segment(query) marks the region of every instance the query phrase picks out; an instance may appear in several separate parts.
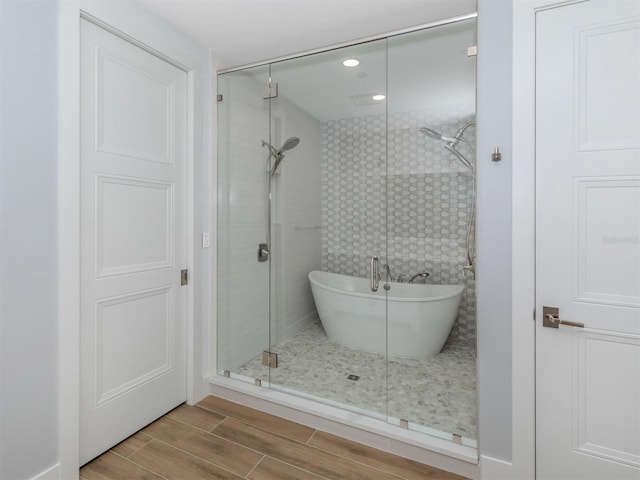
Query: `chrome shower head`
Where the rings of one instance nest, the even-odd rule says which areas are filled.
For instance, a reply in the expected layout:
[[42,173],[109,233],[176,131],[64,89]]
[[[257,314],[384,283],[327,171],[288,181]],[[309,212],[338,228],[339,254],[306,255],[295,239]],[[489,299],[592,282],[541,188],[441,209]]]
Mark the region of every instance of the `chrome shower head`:
[[283,153],[285,151],[290,150],[294,148],[299,144],[300,140],[298,137],[291,137],[284,142],[279,152],[279,153]]
[[462,137],[464,133],[470,126],[475,125],[475,121],[468,122],[456,132],[455,137],[447,137],[437,130],[427,127],[423,127],[419,129],[420,132],[434,139],[444,142],[444,148],[456,156],[460,162],[473,171],[475,171],[475,167],[474,162],[469,161],[462,153],[457,150],[457,145],[461,142],[470,145],[469,142]]
[[277,170],[280,164],[284,157],[284,152],[290,150],[294,148],[299,144],[300,140],[298,137],[291,137],[285,141],[279,150],[277,150],[271,145],[264,141],[262,141],[262,145],[268,147],[270,151],[270,157],[274,157],[275,161],[270,171],[269,176],[273,176]]

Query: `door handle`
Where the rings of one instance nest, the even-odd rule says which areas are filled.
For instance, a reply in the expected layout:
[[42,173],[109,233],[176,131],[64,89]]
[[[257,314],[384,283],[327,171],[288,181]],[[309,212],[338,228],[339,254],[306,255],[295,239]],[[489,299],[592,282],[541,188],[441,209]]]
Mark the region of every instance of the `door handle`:
[[557,329],[561,325],[562,325],[580,328],[584,328],[584,324],[579,322],[575,322],[566,320],[561,320],[559,317],[559,308],[555,307],[551,307],[543,306],[543,327],[555,328]]
[[370,287],[371,291],[376,292],[378,291],[379,283],[379,258],[376,256],[372,256],[370,262]]

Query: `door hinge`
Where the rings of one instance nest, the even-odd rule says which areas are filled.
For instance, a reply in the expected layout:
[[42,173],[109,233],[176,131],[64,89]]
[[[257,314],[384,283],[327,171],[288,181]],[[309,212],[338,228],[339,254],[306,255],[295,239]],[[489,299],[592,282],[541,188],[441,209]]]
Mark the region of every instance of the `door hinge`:
[[223,96],[222,94],[218,94],[217,97],[217,101],[219,102],[223,101]]
[[278,354],[276,353],[271,352],[267,351],[263,351],[262,354],[262,365],[265,366],[272,368],[277,368],[278,366]]
[[263,96],[264,99],[276,98],[278,95],[278,84],[274,82],[266,85],[264,89]]
[[181,286],[187,285],[188,283],[188,269],[182,269],[181,272]]
[[258,246],[257,254],[257,258],[258,262],[266,262],[269,258],[270,252],[267,243],[260,243]]

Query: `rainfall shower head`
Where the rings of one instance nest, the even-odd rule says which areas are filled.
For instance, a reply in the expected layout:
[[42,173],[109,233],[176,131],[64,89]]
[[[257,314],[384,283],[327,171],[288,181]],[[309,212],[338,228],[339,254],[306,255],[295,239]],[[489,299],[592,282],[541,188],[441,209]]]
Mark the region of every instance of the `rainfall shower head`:
[[294,148],[299,144],[300,140],[298,137],[291,137],[285,141],[279,150],[277,150],[270,144],[262,140],[262,146],[266,146],[270,149],[270,154],[275,160],[275,161],[270,171],[270,176],[274,175],[284,156],[284,152],[290,150]]
[[420,132],[434,139],[446,142],[450,144],[454,147],[462,140],[462,136],[467,129],[472,126],[475,125],[475,121],[468,122],[462,127],[457,131],[454,137],[446,137],[440,132],[434,129],[428,127],[424,127],[420,128]]

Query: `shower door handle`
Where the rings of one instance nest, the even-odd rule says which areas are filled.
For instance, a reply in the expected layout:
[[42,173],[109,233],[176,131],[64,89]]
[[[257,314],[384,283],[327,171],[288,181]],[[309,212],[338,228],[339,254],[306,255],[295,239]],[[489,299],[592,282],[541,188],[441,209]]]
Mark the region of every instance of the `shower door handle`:
[[370,262],[370,285],[371,291],[376,292],[378,291],[379,281],[379,258],[376,256],[372,256]]

